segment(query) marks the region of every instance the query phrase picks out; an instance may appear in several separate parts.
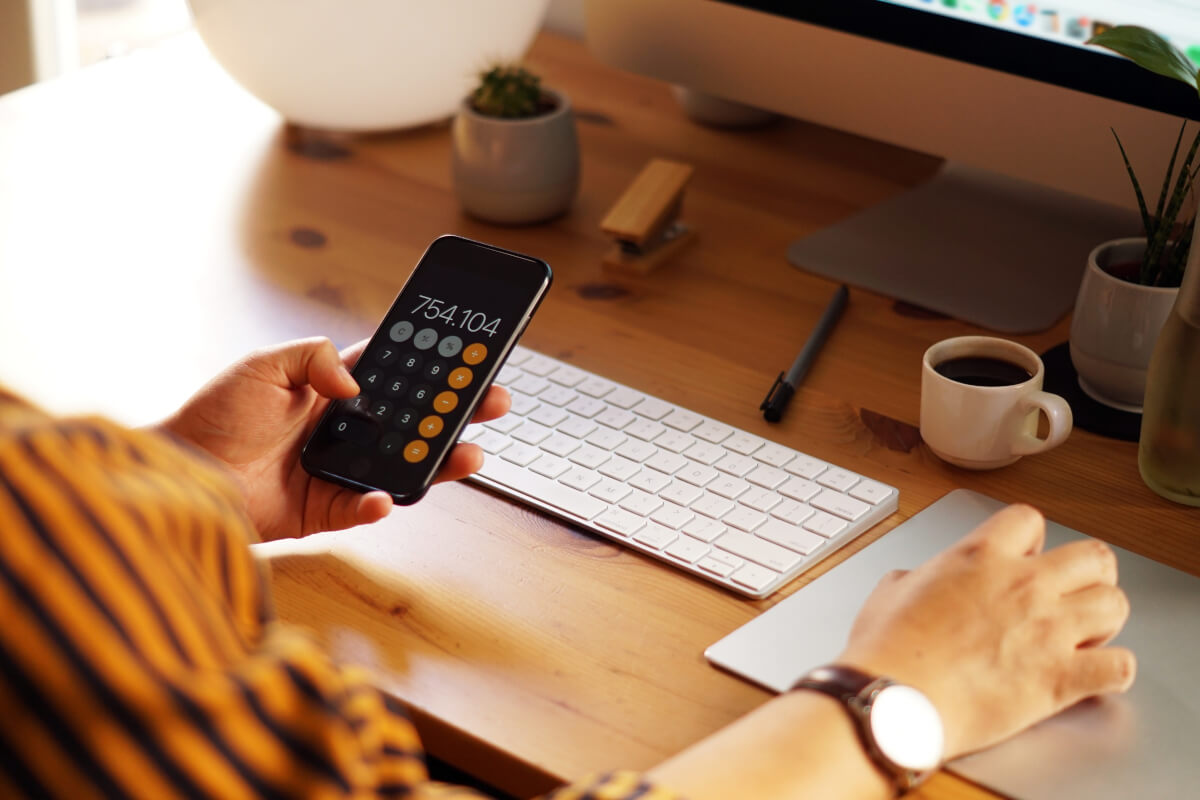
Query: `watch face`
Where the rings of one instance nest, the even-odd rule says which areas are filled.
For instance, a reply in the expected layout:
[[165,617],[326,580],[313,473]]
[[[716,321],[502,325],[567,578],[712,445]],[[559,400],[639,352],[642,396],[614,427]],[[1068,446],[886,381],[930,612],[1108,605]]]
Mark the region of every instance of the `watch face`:
[[906,685],[889,685],[878,692],[873,699],[869,718],[871,731],[877,747],[886,758],[903,768],[915,771],[931,770],[938,767],[943,756],[944,735],[940,717],[935,707],[920,691]]

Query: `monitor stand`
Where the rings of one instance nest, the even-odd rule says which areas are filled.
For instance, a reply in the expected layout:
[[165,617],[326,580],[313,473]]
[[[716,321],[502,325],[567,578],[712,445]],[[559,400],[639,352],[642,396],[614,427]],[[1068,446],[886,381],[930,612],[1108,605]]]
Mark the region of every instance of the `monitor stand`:
[[933,178],[917,187],[790,244],[787,259],[801,269],[867,289],[1001,333],[1030,333],[1047,329],[1072,309],[1090,250],[1105,240],[1142,234],[1138,213],[982,170],[947,162]]

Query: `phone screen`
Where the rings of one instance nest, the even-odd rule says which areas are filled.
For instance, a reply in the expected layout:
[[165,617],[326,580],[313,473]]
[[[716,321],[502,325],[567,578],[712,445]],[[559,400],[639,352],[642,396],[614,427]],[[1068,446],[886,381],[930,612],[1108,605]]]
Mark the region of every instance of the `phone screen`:
[[360,490],[383,489],[399,504],[413,503],[423,495],[548,288],[552,272],[544,261],[460,237],[446,235],[432,242],[351,372],[361,388],[358,397],[332,402],[302,451],[301,463],[311,475]]

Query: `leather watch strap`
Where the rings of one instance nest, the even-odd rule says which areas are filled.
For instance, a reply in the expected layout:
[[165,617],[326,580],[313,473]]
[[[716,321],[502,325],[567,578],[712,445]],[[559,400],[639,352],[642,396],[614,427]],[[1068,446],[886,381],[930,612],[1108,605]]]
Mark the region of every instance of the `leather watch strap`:
[[863,690],[879,679],[877,677],[852,667],[834,664],[816,668],[805,675],[792,687],[794,690],[807,689],[819,691],[834,697],[845,703],[859,696]]

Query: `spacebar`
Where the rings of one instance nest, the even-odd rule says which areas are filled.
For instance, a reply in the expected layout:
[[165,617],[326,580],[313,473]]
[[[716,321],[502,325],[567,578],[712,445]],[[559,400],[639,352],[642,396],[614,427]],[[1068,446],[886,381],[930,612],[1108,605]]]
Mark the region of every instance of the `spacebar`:
[[509,488],[586,520],[610,508],[609,504],[523,468],[489,455],[478,474]]

